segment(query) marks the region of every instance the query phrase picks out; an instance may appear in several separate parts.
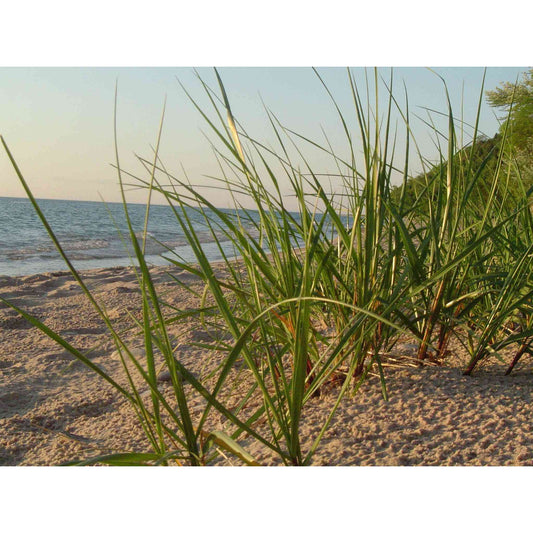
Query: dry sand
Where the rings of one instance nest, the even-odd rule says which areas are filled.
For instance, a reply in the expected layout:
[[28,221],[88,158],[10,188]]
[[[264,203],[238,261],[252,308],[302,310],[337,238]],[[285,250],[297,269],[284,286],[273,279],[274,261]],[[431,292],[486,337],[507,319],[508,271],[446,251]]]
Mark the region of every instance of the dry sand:
[[[484,369],[473,377],[462,376],[460,352],[444,366],[389,366],[387,372],[390,401],[383,400],[377,378],[369,379],[354,398],[344,399],[314,458],[315,465],[533,465],[533,422],[531,406],[533,375],[528,362],[508,377],[503,376],[504,367]],[[0,304],[0,465],[53,465],[115,451],[149,451],[148,443],[130,406],[102,379],[8,308]],[[90,350],[90,360],[118,378],[123,374],[122,367],[105,327],[76,283],[68,273],[49,273],[15,278],[0,276],[0,295],[33,314],[81,350]],[[82,275],[117,324],[127,325],[130,311],[137,314],[140,302],[134,272],[126,268],[89,270]],[[216,363],[207,359],[206,352],[190,343],[211,341],[210,336],[191,321],[191,330],[174,332],[179,339],[180,356],[189,368],[200,374]],[[335,389],[307,404],[302,425],[304,441],[313,436],[318,424],[335,400]],[[193,306],[192,295],[169,279],[162,267],[153,270],[158,286],[167,300],[181,308]],[[277,464],[277,460],[249,438],[240,442],[263,465]],[[397,356],[411,355],[412,346],[405,342],[397,347]],[[188,273],[176,273],[186,283],[197,283]],[[170,387],[162,375],[161,388]],[[213,425],[223,427],[222,421],[214,419]]]

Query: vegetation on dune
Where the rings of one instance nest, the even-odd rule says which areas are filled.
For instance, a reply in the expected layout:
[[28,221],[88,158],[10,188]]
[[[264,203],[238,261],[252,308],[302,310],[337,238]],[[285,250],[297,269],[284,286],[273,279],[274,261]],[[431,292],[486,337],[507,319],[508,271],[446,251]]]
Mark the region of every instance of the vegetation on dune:
[[[486,98],[490,105],[504,112],[501,122],[500,130],[492,139],[480,135],[475,142],[461,149],[455,156],[458,159],[468,160],[474,169],[481,168],[481,175],[475,187],[475,197],[482,203],[489,197],[491,189],[491,179],[499,162],[499,152],[505,150],[505,156],[501,164],[507,165],[508,181],[499,183],[495,192],[501,202],[504,198],[511,203],[517,201],[521,196],[520,189],[533,187],[533,68],[522,75],[521,81],[514,84],[507,82],[494,90],[486,92]],[[446,174],[448,162],[444,159],[425,172],[408,180],[403,193],[401,186],[393,187],[393,194],[397,200],[404,193],[407,205],[414,203],[419,195],[424,194],[427,182],[431,183]],[[435,198],[436,191],[433,187],[430,193]]]
[[[474,196],[481,201],[488,198],[491,186],[490,177],[494,175],[498,161],[498,156],[501,145],[501,136],[497,133],[493,138],[480,137],[474,145],[464,147],[455,154],[453,164],[459,165],[461,161],[469,161],[474,169],[482,168],[482,173],[475,187]],[[410,179],[404,184],[393,187],[392,194],[397,202],[403,193],[406,205],[414,205],[420,197],[427,195],[432,201],[436,201],[439,190],[439,180],[446,179],[448,163],[446,160],[434,165],[429,170]]]
[[510,129],[508,133],[509,138],[514,149],[519,152],[523,152],[531,157],[533,154],[533,69],[531,69],[522,75],[521,81],[514,84],[508,82],[501,84],[496,90],[487,92],[487,99],[491,106],[502,109],[509,118]]
[[[271,149],[249,136],[235,118],[221,79],[216,91],[200,80],[212,105],[211,116],[191,98],[214,135],[213,148],[221,170],[212,186],[227,188],[234,200],[235,212],[219,209],[185,178],[172,176],[159,158],[157,145],[151,158],[138,158],[148,175],[142,177],[121,168],[117,149],[116,166],[122,190],[125,176],[166,199],[197,260],[192,265],[173,255],[170,263],[196,276],[205,285],[196,310],[168,308],[157,292],[140,244],[130,226],[143,305],[143,319],[136,324],[145,346],[145,358],[138,357],[108,319],[105,311],[92,299],[111,332],[125,370],[125,383],[118,383],[54,332],[13,304],[6,302],[98,373],[127,398],[138,415],[153,452],[93,458],[89,463],[128,464],[207,464],[225,451],[250,464],[256,463],[240,444],[244,438],[259,441],[285,464],[308,465],[345,394],[355,393],[371,371],[379,375],[383,394],[387,398],[387,384],[383,360],[399,340],[409,335],[418,345],[418,361],[443,361],[452,338],[461,343],[471,356],[464,372],[471,374],[481,363],[494,357],[504,360],[510,373],[524,354],[532,354],[533,326],[531,317],[533,238],[528,154],[527,128],[524,122],[531,95],[531,70],[509,101],[510,86],[489,94],[490,104],[510,107],[499,134],[491,139],[483,138],[477,129],[484,95],[482,87],[471,142],[466,146],[457,146],[461,134],[445,88],[448,122],[447,135],[432,129],[440,152],[440,163],[414,178],[408,169],[412,153],[425,162],[412,135],[408,103],[401,107],[392,94],[392,80],[384,86],[389,98],[385,110],[378,109],[378,72],[364,84],[375,91],[375,97],[361,93],[350,69],[347,76],[358,126],[354,132],[327,86],[323,85],[346,138],[348,156],[291,131],[269,110],[265,111],[279,148]],[[196,315],[199,326],[207,324],[221,341],[203,347],[223,357],[215,373],[205,383],[189,371],[178,356],[168,327],[188,321]],[[306,403],[326,390],[335,390],[336,400],[311,440],[302,438],[300,427]],[[328,154],[338,169],[335,191],[329,192],[303,153],[302,144]],[[201,216],[222,256],[227,272],[222,278],[209,262],[190,216],[193,211]],[[163,394],[157,378],[159,360],[169,372],[173,397]],[[239,402],[229,405],[223,392],[237,380],[245,389]],[[284,183],[288,183],[297,204],[296,213],[285,209]],[[1,140],[38,214],[45,221],[4,140]],[[152,391],[148,400],[140,394],[131,373],[136,372]],[[90,294],[47,225],[49,233],[90,299]],[[191,396],[200,395],[206,403],[201,412],[190,410]],[[213,412],[226,419],[224,432],[212,429]],[[403,140],[392,122],[394,112],[402,116]],[[242,208],[241,198],[254,202],[254,213]],[[403,185],[394,188],[392,178],[400,170]]]

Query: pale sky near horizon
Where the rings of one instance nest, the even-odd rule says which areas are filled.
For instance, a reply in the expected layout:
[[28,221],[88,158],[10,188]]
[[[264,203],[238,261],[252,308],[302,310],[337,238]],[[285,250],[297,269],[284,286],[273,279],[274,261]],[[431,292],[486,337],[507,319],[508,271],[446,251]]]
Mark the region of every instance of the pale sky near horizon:
[[[89,200],[120,201],[116,172],[111,165],[114,161],[113,120],[115,81],[118,80],[118,136],[121,164],[125,169],[137,172],[141,168],[132,153],[150,157],[150,145],[155,145],[165,95],[167,100],[160,155],[168,171],[182,177],[182,164],[193,183],[207,183],[201,175],[218,173],[217,164],[204,133],[213,138],[208,125],[188,100],[177,78],[206,109],[209,105],[192,68],[152,67],[116,68],[62,67],[20,68],[0,68],[0,130],[37,198],[49,198]],[[277,67],[235,67],[219,69],[235,115],[251,135],[267,145],[276,145],[261,99],[278,116],[284,125],[324,144],[323,128],[336,150],[346,154],[347,146],[335,109],[312,68]],[[424,107],[446,112],[446,99],[442,81],[430,70],[417,67],[397,68],[393,69],[395,94],[403,101],[403,83],[408,91],[410,111],[425,117]],[[435,68],[446,81],[457,118],[461,118],[461,100],[464,100],[464,121],[474,123],[483,72],[482,67]],[[343,111],[349,118],[354,115],[346,69],[334,67],[318,68]],[[0,196],[26,196],[3,150],[0,156]],[[493,89],[501,82],[515,80],[527,67],[492,67],[487,70],[485,90]],[[492,137],[498,127],[496,112],[484,102],[480,125],[480,131]],[[425,156],[432,158],[436,154],[425,125],[414,119],[414,129]],[[335,172],[333,162],[309,151],[311,160],[319,172]],[[213,69],[200,68],[198,73],[217,90]],[[227,203],[227,195],[211,191],[211,199],[223,206]],[[357,82],[364,86],[364,70],[357,67],[354,71]],[[127,197],[132,201],[144,201],[146,194],[138,192]],[[391,70],[380,67],[379,74],[388,80]],[[381,93],[384,98],[387,94],[382,84]]]

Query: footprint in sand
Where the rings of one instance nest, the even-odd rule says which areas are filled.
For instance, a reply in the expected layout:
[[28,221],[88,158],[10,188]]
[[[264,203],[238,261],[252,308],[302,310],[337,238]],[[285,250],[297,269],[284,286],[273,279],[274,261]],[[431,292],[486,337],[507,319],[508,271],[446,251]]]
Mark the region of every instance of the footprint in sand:
[[20,387],[20,383],[18,390],[0,393],[0,418],[7,418],[17,414],[22,415],[35,407],[39,401],[41,395],[28,387]]
[[15,330],[28,329],[33,327],[31,323],[21,316],[14,310],[8,309],[9,310],[2,311],[0,315],[0,329]]
[[10,360],[0,359],[0,370],[7,369],[11,367],[14,363],[14,362]]

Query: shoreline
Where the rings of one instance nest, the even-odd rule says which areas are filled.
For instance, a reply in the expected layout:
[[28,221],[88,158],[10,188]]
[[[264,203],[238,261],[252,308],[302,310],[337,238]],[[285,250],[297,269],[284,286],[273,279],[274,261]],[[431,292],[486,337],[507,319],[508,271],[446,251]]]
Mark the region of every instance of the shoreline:
[[[349,395],[344,398],[314,457],[314,465],[533,465],[532,408],[533,386],[530,363],[508,376],[503,376],[503,366],[487,367],[471,377],[461,375],[461,351],[454,346],[454,355],[443,367],[395,365],[385,367],[390,402],[383,401],[378,378],[371,377],[353,398]],[[150,451],[133,410],[106,382],[8,308],[0,305],[0,465],[52,465],[74,459],[83,459],[109,451]],[[122,369],[107,331],[76,282],[67,270],[24,276],[0,276],[0,295],[38,317],[82,351],[90,350],[90,360],[118,377]],[[137,283],[132,268],[119,266],[79,272],[116,324],[128,325],[129,313],[139,312]],[[207,371],[214,363],[196,343],[209,342],[209,337],[192,321],[186,329],[170,331],[179,339],[181,354],[187,367],[198,372]],[[194,306],[194,296],[164,275],[170,267],[153,267],[152,271],[157,288],[168,302],[181,308]],[[336,401],[335,390],[308,401],[302,422],[302,437],[311,439],[324,410]],[[279,462],[253,441],[241,436],[240,443],[260,464],[271,465]],[[176,269],[174,275],[192,288],[202,285],[194,275]],[[398,347],[400,355],[409,355],[409,343]],[[212,264],[221,273],[222,262]],[[162,389],[170,385],[162,381]]]

